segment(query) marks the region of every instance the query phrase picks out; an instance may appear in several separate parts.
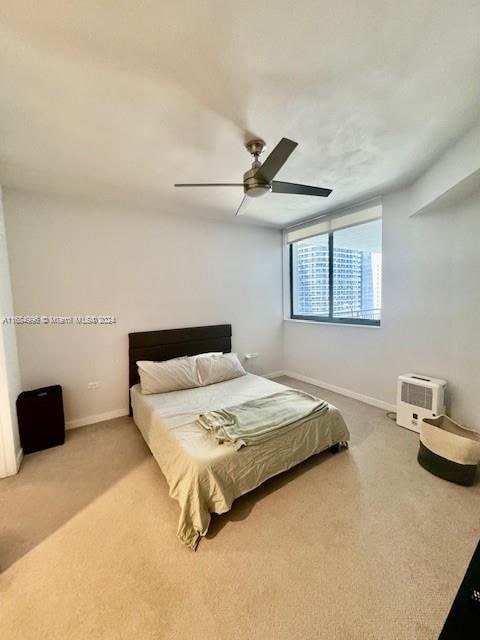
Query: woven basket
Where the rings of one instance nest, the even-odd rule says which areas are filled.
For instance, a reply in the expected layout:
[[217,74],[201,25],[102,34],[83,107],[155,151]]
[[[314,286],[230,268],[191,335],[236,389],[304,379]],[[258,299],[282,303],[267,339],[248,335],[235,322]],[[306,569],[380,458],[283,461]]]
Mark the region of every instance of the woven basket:
[[480,433],[465,428],[454,421],[446,415],[442,415],[436,418],[422,420],[420,432],[420,447],[418,455],[418,461],[420,465],[432,473],[449,481],[464,485],[472,485],[475,481],[475,477],[480,458]]

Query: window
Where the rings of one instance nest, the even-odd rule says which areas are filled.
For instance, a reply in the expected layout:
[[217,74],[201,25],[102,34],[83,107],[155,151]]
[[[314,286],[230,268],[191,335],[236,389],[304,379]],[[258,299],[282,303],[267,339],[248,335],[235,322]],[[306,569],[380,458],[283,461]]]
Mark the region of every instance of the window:
[[[379,325],[381,317],[381,281],[382,253],[381,249],[382,227],[381,217],[376,219],[342,228],[342,224],[337,219],[312,226],[294,233],[301,238],[290,243],[290,271],[291,317],[295,319],[304,319],[317,321],[374,325]],[[329,231],[311,236],[307,235],[313,230],[321,230],[328,225]]]

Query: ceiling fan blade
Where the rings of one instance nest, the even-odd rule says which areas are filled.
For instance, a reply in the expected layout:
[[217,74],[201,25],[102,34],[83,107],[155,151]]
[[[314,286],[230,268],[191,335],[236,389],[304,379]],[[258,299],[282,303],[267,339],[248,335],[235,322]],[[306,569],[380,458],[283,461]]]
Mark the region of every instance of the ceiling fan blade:
[[246,211],[248,207],[249,201],[250,199],[245,195],[242,200],[235,214],[235,216],[243,215]]
[[277,181],[272,181],[272,192],[277,193],[284,193],[328,197],[332,191],[331,189],[324,188],[300,184]]
[[238,187],[244,187],[243,183],[175,183],[173,187],[222,187],[226,186],[231,187],[231,186]]
[[256,173],[254,177],[264,179],[269,184],[285,163],[290,155],[299,143],[295,142],[286,138],[282,138],[263,163]]

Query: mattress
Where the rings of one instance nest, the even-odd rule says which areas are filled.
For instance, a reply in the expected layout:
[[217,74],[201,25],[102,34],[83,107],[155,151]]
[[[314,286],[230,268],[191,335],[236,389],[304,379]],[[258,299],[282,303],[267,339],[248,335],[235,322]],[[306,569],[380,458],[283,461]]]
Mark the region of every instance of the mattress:
[[236,450],[228,444],[219,444],[214,437],[195,422],[200,413],[237,404],[274,393],[288,387],[252,374],[248,374],[238,378],[204,387],[153,395],[142,395],[139,384],[130,388],[134,420],[167,480],[170,496],[178,501],[181,510],[177,534],[184,544],[195,549],[200,538],[207,533],[212,513],[220,514],[228,511],[236,498],[252,490],[269,478],[338,443],[349,439],[348,429],[338,409],[331,405],[322,415],[301,421],[299,425],[260,444]]

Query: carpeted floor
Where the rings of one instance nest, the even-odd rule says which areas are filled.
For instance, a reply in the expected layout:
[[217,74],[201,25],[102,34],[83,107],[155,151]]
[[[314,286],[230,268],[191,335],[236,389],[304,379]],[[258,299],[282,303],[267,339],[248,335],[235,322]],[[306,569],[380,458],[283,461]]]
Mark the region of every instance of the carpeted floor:
[[0,632],[5,640],[149,639],[270,640],[351,639],[414,640],[436,639],[480,535],[480,484],[467,488],[450,484],[421,469],[416,461],[418,437],[387,419],[383,411],[324,390],[283,378],[282,382],[316,393],[341,408],[352,434],[351,448],[336,455],[325,453],[276,478],[236,502],[230,514],[214,517],[211,530],[195,554],[182,546],[175,537],[179,508],[169,497],[165,480],[130,418],[121,418],[68,432],[65,446],[26,456],[19,475],[0,481]]

